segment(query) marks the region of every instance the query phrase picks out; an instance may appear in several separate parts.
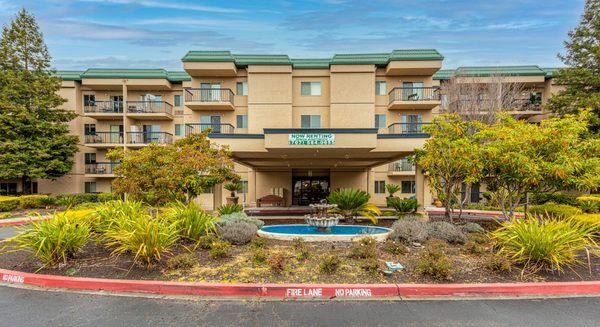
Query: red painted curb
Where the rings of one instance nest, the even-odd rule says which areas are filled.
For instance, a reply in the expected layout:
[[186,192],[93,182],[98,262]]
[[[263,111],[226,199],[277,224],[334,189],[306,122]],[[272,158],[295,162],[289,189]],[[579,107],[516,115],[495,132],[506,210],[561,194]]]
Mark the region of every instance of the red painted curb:
[[600,295],[600,281],[582,282],[519,283],[457,284],[300,284],[237,284],[215,283],[197,283],[154,281],[124,280],[72,277],[36,274],[0,269],[0,283],[23,284],[43,287],[82,290],[109,291],[123,293],[145,293],[167,295],[188,295],[216,297],[267,297],[285,299],[298,299],[303,298],[316,299],[339,298],[389,298],[393,297],[410,298],[451,297],[461,296],[468,297],[498,297],[507,296],[516,297],[521,296]]
[[41,219],[25,219],[14,221],[4,221],[0,220],[0,228],[5,227],[15,226],[28,224],[34,222],[46,220],[51,219],[49,218],[43,218]]

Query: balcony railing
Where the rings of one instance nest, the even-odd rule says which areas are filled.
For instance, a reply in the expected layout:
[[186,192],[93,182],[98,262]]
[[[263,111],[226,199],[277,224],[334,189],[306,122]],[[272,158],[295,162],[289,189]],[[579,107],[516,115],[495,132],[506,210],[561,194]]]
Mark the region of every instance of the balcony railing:
[[233,125],[224,123],[225,124],[221,124],[200,123],[196,124],[186,124],[186,135],[197,134],[209,129],[210,129],[210,133],[215,133],[232,134],[236,131]]
[[206,102],[229,103],[234,104],[234,94],[231,89],[223,88],[186,88],[185,101],[190,102]]
[[85,144],[123,144],[123,132],[97,132],[93,134],[85,134]]
[[171,133],[163,132],[127,132],[127,144],[148,144],[152,143],[163,144],[172,144],[173,140],[173,136]]
[[389,102],[391,103],[397,101],[440,101],[440,87],[394,87],[389,93]]
[[84,113],[96,113],[109,114],[111,113],[116,114],[123,113],[123,101],[88,101],[84,103]]
[[388,126],[388,134],[404,134],[408,135],[415,134],[420,134],[427,133],[423,130],[423,126],[426,126],[432,123],[394,123]]
[[113,169],[119,165],[121,163],[117,162],[98,162],[94,163],[86,163],[85,166],[85,173],[88,174],[114,174]]
[[388,170],[392,172],[414,172],[415,170],[415,166],[412,162],[411,164],[407,159],[402,159],[400,160],[389,164],[389,166]]
[[165,113],[172,117],[173,114],[173,107],[170,103],[163,101],[127,101],[127,113],[138,114],[148,114]]

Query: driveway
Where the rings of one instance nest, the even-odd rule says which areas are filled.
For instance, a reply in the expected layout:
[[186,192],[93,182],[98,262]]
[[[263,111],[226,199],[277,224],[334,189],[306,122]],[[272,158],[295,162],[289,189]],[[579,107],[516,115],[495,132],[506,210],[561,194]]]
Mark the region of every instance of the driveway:
[[518,300],[390,301],[348,301],[306,302],[288,301],[282,302],[268,301],[212,301],[193,299],[168,299],[30,290],[0,286],[0,326],[399,326],[527,326],[598,326],[600,322],[600,298],[570,298],[566,299]]

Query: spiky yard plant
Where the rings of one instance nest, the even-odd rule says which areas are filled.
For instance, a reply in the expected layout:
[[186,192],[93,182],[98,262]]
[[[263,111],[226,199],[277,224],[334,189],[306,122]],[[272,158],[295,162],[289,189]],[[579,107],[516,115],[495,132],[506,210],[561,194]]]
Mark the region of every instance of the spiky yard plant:
[[395,196],[393,195],[401,190],[401,186],[397,184],[386,184],[385,186],[386,190],[389,194],[390,199],[391,198]]
[[238,182],[230,182],[226,184],[225,183],[224,188],[227,190],[231,192],[230,195],[232,197],[236,197],[236,192],[238,192],[242,190],[242,184]]
[[166,210],[165,216],[173,223],[176,225],[181,237],[197,242],[201,237],[210,234],[214,234],[217,232],[215,223],[217,218],[201,209],[196,203],[191,202],[186,204],[182,202],[176,202]]
[[242,212],[244,207],[238,204],[223,204],[217,208],[217,212],[218,211],[220,215],[224,215],[231,214],[237,212]]
[[338,213],[344,216],[344,217],[352,219],[357,216],[364,216],[370,219],[375,225],[377,222],[377,216],[381,215],[380,209],[370,202],[369,204],[370,196],[367,192],[357,189],[342,189],[332,192],[327,198],[328,202],[337,205],[337,208],[331,210],[332,213]]

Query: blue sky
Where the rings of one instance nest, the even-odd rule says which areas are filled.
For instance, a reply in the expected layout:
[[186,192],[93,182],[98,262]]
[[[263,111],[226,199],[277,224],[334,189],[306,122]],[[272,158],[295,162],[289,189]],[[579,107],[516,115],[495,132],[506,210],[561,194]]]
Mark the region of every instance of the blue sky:
[[230,50],[235,53],[256,53],[287,54],[295,58],[329,57],[335,53],[389,52],[393,49],[412,48],[436,48],[445,56],[444,67],[483,65],[537,64],[541,66],[561,66],[556,54],[563,51],[563,42],[568,31],[576,26],[583,9],[584,0],[400,0],[390,1],[368,0],[361,1],[341,0],[315,1],[197,1],[171,0],[50,0],[46,1],[0,0],[0,24],[7,23],[20,7],[24,7],[37,17],[57,69],[82,69],[90,67],[127,67],[181,69],[180,58],[189,50]]

